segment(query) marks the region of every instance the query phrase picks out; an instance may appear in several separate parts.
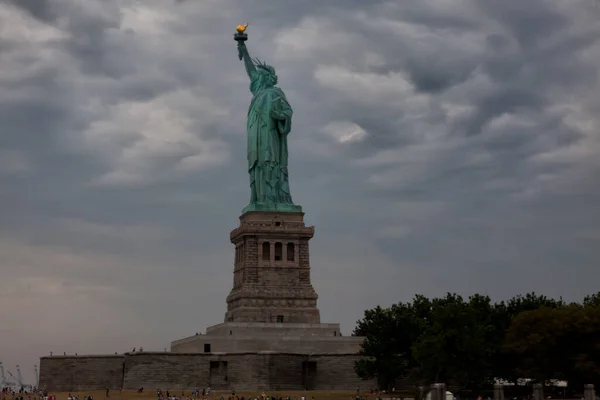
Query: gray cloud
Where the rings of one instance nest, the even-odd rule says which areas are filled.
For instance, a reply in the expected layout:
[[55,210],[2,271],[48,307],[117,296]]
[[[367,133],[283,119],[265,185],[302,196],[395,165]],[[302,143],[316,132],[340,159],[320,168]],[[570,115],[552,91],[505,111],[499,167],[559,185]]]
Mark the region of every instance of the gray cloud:
[[240,0],[175,1],[51,0],[45,2],[16,0],[0,3],[0,127],[0,284],[2,332],[0,359],[7,365],[30,365],[47,352],[114,352],[136,347],[163,349],[173,340],[222,320],[232,275],[232,250],[227,237],[248,197],[245,157],[244,120],[250,96],[247,79],[236,56],[233,26],[248,21],[251,53],[275,66],[295,113],[291,142],[291,183],[294,200],[305,207],[307,221],[317,227],[311,249],[313,274],[324,321],[338,320],[347,334],[366,307],[410,299],[414,294],[441,295],[448,291],[488,293],[499,300],[530,289],[576,301],[596,289],[600,226],[600,170],[599,29],[600,6],[594,0],[552,1],[368,1],[263,1],[259,7]]

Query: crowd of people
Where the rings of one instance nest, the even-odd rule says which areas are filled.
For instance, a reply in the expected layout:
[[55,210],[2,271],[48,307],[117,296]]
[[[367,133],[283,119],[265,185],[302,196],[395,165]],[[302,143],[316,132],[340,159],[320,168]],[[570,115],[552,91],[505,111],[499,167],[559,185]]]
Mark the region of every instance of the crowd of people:
[[[209,387],[205,388],[196,388],[186,394],[185,390],[177,391],[158,389],[156,390],[157,400],[216,400],[216,393]],[[2,388],[0,400],[57,400],[55,395],[49,395],[47,391],[39,390],[33,388],[29,391],[22,388],[18,390],[8,387]],[[228,396],[219,395],[218,400],[315,400],[315,396],[310,398],[303,396],[299,397],[283,396],[276,396],[268,395],[264,392],[255,396],[250,396],[236,395],[236,391],[232,390]],[[82,395],[69,393],[65,400],[94,400],[93,394],[84,394]],[[106,387],[103,400],[109,400],[111,393],[109,388]],[[349,400],[368,400],[368,398],[359,396],[359,391],[357,387],[357,396]],[[378,395],[386,393],[385,391],[371,390],[371,394]],[[137,393],[144,393],[144,387],[137,388]],[[123,388],[117,388],[120,394]],[[397,400],[395,399],[381,399],[384,400]],[[379,400],[379,395],[375,398]],[[408,400],[414,399],[404,399]]]
[[17,389],[13,387],[3,387],[0,393],[0,400],[36,400],[36,396],[39,400],[40,399],[45,396],[45,400],[51,400],[47,393],[39,392],[34,388],[28,391],[27,389],[23,388]]
[[[196,388],[187,396],[183,390],[179,393],[172,392],[169,390],[164,391],[160,389],[157,389],[157,400],[208,400],[211,394],[211,388],[204,388],[202,389]],[[309,399],[303,396],[299,398],[287,396],[270,396],[265,393],[255,396],[248,396],[248,397],[236,395],[235,390],[232,390],[230,395],[226,396],[220,396],[218,400],[309,400]],[[313,396],[310,400],[315,400]]]
[[[164,390],[160,388],[156,390],[157,400],[315,400],[314,396],[310,398],[304,396],[296,397],[279,395],[275,396],[263,393],[253,396],[236,395],[236,391],[232,390],[227,396],[217,394],[209,388],[196,388],[186,394],[186,390]],[[57,400],[56,395],[50,395],[47,391],[34,388],[30,388],[29,391],[23,388],[17,390],[12,387],[2,387],[0,394],[0,400]],[[390,391],[373,389],[372,388],[369,392],[373,400],[416,400],[412,398],[396,396],[395,388]],[[67,398],[58,400],[94,400],[93,394],[86,394],[82,395],[69,393]],[[357,388],[355,397],[352,397],[348,400],[369,400],[370,396],[366,396]],[[458,400],[462,400],[457,395],[453,395],[446,391],[447,399]],[[108,400],[111,396],[110,389],[106,387],[103,400]],[[144,393],[144,387],[139,387],[136,393]],[[522,399],[525,400],[531,400],[533,396],[529,396]],[[476,400],[484,400],[480,395]],[[600,396],[596,396],[596,400],[600,400]],[[492,400],[488,396],[486,400]],[[517,400],[516,396],[511,400]],[[122,388],[117,390],[121,392]]]
[[[215,393],[209,388],[196,388],[186,394],[185,390],[176,391],[157,389],[157,400],[215,400]],[[8,387],[6,387],[1,390],[0,400],[57,400],[55,395],[49,395],[47,391],[39,391],[34,388],[30,391],[23,389],[18,390]],[[289,396],[269,396],[265,393],[255,396],[248,396],[248,397],[236,395],[235,390],[232,390],[230,395],[226,396],[219,396],[219,400],[315,400],[314,396],[310,399],[303,396],[298,398]],[[94,400],[93,394],[84,394],[82,395],[69,393],[65,400]],[[110,389],[106,388],[105,393],[104,400],[108,400],[111,396]],[[143,393],[145,388],[141,387],[137,390],[137,393]],[[117,390],[121,392],[122,388]],[[353,398],[352,400],[358,400]]]

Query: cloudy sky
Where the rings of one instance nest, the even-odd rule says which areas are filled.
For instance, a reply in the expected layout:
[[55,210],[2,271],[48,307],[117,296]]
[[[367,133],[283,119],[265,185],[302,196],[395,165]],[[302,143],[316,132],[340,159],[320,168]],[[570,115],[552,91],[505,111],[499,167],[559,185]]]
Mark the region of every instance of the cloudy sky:
[[228,237],[249,197],[245,147],[245,115],[250,98],[248,83],[232,37],[236,24],[249,22],[249,52],[277,67],[279,81],[295,111],[291,138],[291,187],[294,200],[305,208],[307,222],[317,228],[311,247],[313,277],[324,322],[340,322],[348,335],[365,308],[411,299],[416,292],[428,295],[487,293],[497,300],[531,290],[575,300],[599,289],[600,269],[600,3],[596,0],[328,0],[185,0],[2,0],[0,8],[0,358],[10,370],[18,363],[29,380],[39,356],[54,353],[110,353],[140,347],[162,351],[172,341],[224,320],[225,298],[232,284],[233,250]]

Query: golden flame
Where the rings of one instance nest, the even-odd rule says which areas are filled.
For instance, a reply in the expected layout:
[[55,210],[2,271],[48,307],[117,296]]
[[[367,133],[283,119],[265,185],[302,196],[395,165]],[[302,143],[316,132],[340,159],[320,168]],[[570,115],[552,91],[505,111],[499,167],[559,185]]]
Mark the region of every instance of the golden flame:
[[244,33],[247,27],[248,27],[248,23],[244,24],[246,25],[238,25],[236,28],[237,32],[240,33]]

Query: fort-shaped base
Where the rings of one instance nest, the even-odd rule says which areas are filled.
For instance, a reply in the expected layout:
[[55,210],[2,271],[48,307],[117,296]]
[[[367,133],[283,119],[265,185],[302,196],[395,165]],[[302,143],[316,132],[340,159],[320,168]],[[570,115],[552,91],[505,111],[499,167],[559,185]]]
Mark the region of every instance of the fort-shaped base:
[[171,342],[171,351],[175,353],[224,353],[269,351],[281,353],[312,354],[357,354],[364,339],[360,337],[348,336],[344,337],[340,336],[340,325],[335,323],[304,324],[286,323],[223,323],[207,328],[206,334],[199,334]]

